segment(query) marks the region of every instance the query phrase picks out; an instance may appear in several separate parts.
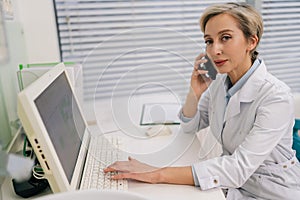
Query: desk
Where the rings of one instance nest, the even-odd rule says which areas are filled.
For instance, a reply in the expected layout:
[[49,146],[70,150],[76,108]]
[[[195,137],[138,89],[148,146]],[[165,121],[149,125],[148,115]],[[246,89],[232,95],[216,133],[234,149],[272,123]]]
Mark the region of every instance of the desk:
[[[206,191],[201,191],[197,188],[192,186],[179,185],[163,184],[150,184],[133,181],[129,181],[129,192],[133,192],[138,194],[143,195],[150,199],[154,200],[159,199],[174,200],[179,199],[200,200],[198,199],[209,200],[213,199],[216,200],[225,200],[223,193],[220,189],[214,189]],[[185,153],[172,163],[173,166],[181,166],[188,165],[198,160],[197,154],[199,150],[199,142],[195,137],[188,149],[184,152]],[[12,188],[11,180],[8,177],[4,182],[2,188],[2,200],[10,200],[8,199],[17,200],[21,200],[21,197],[16,196]],[[160,157],[156,160],[152,160],[152,164],[158,164]],[[147,161],[147,156],[139,156],[145,161]],[[46,191],[43,195],[51,193],[51,191]]]
[[[126,99],[118,98],[108,102],[98,102],[93,106],[95,114],[96,121],[98,125],[90,127],[93,133],[114,134],[120,136],[125,144],[125,151],[134,158],[146,163],[160,167],[167,166],[187,166],[199,161],[198,155],[200,148],[200,144],[195,134],[185,134],[181,132],[180,126],[176,125],[169,125],[172,131],[172,135],[159,136],[151,138],[147,137],[144,132],[145,127],[139,125],[142,109],[144,103],[179,103],[177,98],[171,95],[167,96],[153,94],[155,95],[131,96]],[[129,191],[144,195],[151,199],[168,199],[172,200],[177,199],[225,199],[221,189],[214,189],[206,191],[201,191],[197,188],[192,186],[164,184],[149,184],[133,181],[129,181]]]
[[[129,183],[129,191],[144,195],[147,194],[147,197],[151,199],[159,199],[174,200],[178,199],[201,200],[226,200],[221,189],[214,189],[206,191],[201,191],[197,188],[192,186],[181,185],[161,184],[148,184],[131,181]],[[199,142],[195,139],[191,145],[185,153],[177,160],[171,165],[176,166],[180,166],[189,165],[197,160],[197,156],[199,149]]]
[[[199,161],[198,156],[200,145],[199,141],[195,135],[181,133],[179,126],[172,126],[172,130],[178,132],[177,139],[172,140],[173,142],[169,146],[169,148],[165,147],[165,148],[155,152],[147,154],[146,152],[152,152],[149,146],[153,146],[150,144],[158,141],[156,140],[145,142],[147,141],[143,140],[143,145],[136,146],[135,143],[139,143],[139,140],[131,139],[130,141],[130,137],[125,138],[123,141],[128,149],[128,154],[133,157],[139,160],[159,167],[166,166],[187,166]],[[180,185],[164,184],[151,184],[143,183],[135,181],[129,181],[128,190],[132,192],[142,195],[146,195],[147,198],[155,200],[158,199],[174,200],[178,199],[200,200],[198,199],[212,200],[210,199],[219,200],[226,200],[221,189],[214,189],[206,191],[201,191],[197,188],[193,186]],[[141,155],[137,153],[138,149],[141,149],[141,146],[145,146],[144,151]],[[115,132],[111,134],[115,134],[119,136],[123,133],[119,132]],[[95,125],[92,130],[94,132],[97,128]],[[186,144],[180,147],[180,143]]]
[[[115,102],[114,105],[118,105],[113,112],[108,105],[112,105],[110,102],[98,103],[94,105],[97,125],[91,125],[90,129],[93,134],[103,133],[106,135],[115,134],[123,137],[125,144],[125,150],[128,154],[141,161],[153,165],[161,167],[164,166],[186,166],[198,161],[198,153],[200,148],[200,144],[195,135],[191,134],[184,134],[180,132],[180,126],[170,126],[172,134],[165,136],[159,136],[150,138],[146,138],[143,134],[144,127],[140,127],[139,124],[140,114],[142,106],[140,106],[138,102],[148,103],[153,103],[153,98],[149,98],[148,101],[136,99],[133,101],[135,106],[131,105],[124,106],[123,102],[129,102],[125,101]],[[214,189],[206,191],[201,191],[197,188],[192,186],[164,184],[150,184],[133,181],[129,181],[129,192],[133,192],[145,196],[150,199],[167,199],[165,200],[187,199],[191,200],[196,199],[205,199],[224,200],[225,198],[221,189]],[[13,193],[11,179],[6,179],[2,187],[2,200],[13,199],[22,199]],[[124,109],[128,111],[128,116],[124,115]],[[130,106],[135,109],[130,112]],[[164,102],[159,100],[156,97],[157,102]],[[49,191],[44,192],[47,194],[52,193]],[[165,98],[162,99],[167,99],[170,103],[170,98]]]

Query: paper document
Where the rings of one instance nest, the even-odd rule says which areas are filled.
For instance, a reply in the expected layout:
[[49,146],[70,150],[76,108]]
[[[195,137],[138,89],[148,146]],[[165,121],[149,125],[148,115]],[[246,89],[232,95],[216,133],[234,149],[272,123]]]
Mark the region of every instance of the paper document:
[[159,125],[163,124],[167,125],[180,124],[180,120],[179,120],[178,116],[177,116],[181,108],[181,104],[171,103],[152,103],[148,104],[144,104],[143,107],[141,115],[140,125]]

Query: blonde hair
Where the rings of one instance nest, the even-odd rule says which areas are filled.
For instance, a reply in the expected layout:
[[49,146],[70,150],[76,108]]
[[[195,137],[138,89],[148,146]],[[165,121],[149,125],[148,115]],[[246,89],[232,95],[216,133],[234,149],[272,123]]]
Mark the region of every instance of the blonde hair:
[[253,36],[255,35],[258,37],[258,41],[257,45],[250,53],[252,61],[253,61],[257,58],[258,52],[256,51],[256,47],[257,47],[259,43],[263,33],[263,21],[261,15],[251,6],[245,3],[227,3],[223,4],[216,4],[209,7],[205,9],[200,19],[200,24],[201,30],[204,34],[205,28],[207,23],[211,18],[220,14],[228,14],[235,18],[237,21],[239,25],[240,30],[242,31],[246,39],[248,39]]

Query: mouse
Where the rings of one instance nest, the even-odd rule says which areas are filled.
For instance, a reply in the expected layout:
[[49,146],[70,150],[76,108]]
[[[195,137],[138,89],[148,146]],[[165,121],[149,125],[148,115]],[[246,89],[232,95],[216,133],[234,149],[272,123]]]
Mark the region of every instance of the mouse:
[[145,133],[146,133],[147,136],[152,137],[166,135],[170,135],[172,132],[169,126],[161,125],[153,125],[155,126],[151,126],[147,128]]

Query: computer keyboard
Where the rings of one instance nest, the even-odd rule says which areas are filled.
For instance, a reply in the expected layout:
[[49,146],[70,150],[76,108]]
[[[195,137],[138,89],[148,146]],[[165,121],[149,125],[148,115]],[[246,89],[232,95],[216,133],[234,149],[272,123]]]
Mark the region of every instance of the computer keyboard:
[[91,140],[89,150],[87,157],[85,169],[83,175],[81,184],[80,189],[89,189],[112,190],[128,190],[128,185],[127,180],[113,180],[109,178],[115,173],[104,173],[103,170],[110,164],[118,160],[124,159],[123,152],[119,149],[122,144],[120,138],[116,137],[109,137],[99,136],[97,137],[92,137]]

